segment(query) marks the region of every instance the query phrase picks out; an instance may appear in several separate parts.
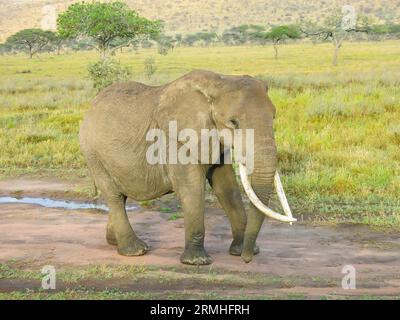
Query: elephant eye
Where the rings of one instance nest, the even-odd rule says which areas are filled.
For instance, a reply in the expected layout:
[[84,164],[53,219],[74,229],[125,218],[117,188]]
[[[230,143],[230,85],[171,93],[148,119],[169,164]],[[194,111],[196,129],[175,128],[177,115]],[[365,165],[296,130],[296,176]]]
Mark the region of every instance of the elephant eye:
[[229,127],[231,127],[235,129],[238,129],[239,127],[239,121],[235,119],[230,119],[228,123],[229,123]]

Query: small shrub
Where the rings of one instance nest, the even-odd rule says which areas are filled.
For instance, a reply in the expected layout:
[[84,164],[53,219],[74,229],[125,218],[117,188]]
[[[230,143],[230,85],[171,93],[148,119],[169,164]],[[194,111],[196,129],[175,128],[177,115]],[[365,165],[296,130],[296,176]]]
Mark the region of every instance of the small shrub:
[[155,72],[156,72],[157,68],[155,65],[155,59],[153,58],[146,58],[144,62],[144,73],[147,78],[150,79]]
[[93,82],[93,86],[98,90],[100,90],[114,83],[127,81],[131,77],[131,72],[129,68],[121,65],[118,61],[111,59],[106,59],[108,60],[103,60],[90,65],[88,69],[90,78]]

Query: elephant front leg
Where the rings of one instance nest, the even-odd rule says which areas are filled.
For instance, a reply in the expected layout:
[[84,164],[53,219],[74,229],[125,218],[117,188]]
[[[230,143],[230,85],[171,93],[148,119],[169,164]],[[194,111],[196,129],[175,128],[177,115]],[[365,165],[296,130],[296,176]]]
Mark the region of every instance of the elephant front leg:
[[205,174],[203,168],[197,165],[187,165],[185,166],[178,166],[174,168],[173,172],[175,189],[181,202],[182,208],[184,212],[185,242],[185,249],[180,259],[182,263],[193,265],[206,265],[212,263],[212,259],[207,253],[204,248],[204,238],[205,234],[204,217],[205,187]]
[[[242,255],[244,236],[246,225],[246,215],[245,210],[241,196],[241,194],[234,172],[232,165],[228,164],[224,164],[210,169],[207,176],[210,184],[212,187],[217,197],[219,202],[226,213],[230,222],[232,231],[233,240],[229,249],[229,253],[233,255]],[[258,254],[260,249],[256,246],[254,246],[254,254]]]

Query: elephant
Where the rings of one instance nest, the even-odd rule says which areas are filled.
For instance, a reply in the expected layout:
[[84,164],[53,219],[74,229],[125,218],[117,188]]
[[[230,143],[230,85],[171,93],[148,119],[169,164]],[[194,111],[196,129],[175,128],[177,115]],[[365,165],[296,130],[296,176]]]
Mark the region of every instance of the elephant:
[[[100,91],[94,99],[81,124],[79,135],[80,146],[90,174],[108,205],[109,215],[106,231],[106,239],[109,244],[117,246],[117,253],[126,256],[137,256],[145,254],[150,248],[134,232],[127,217],[125,205],[128,197],[138,201],[151,200],[174,191],[181,203],[184,219],[185,245],[180,260],[183,264],[206,265],[213,261],[204,248],[205,227],[204,222],[205,196],[207,180],[230,221],[233,240],[229,249],[229,254],[241,256],[245,262],[250,262],[259,251],[256,240],[266,215],[282,221],[291,222],[297,220],[292,217],[277,172],[277,152],[273,129],[273,120],[275,116],[275,107],[268,96],[268,88],[265,83],[250,76],[240,76],[224,75],[202,70],[195,70],[166,85],[150,86],[136,82],[119,83],[113,84]],[[248,128],[254,129],[254,168],[251,174],[246,173],[246,162],[239,163],[241,180],[244,188],[251,201],[247,215],[242,199],[240,187],[237,181],[232,163],[221,161],[214,163],[177,163],[149,164],[146,154],[150,144],[146,137],[148,130],[157,128],[167,133],[169,121],[176,121],[179,128],[190,128],[200,134],[201,129],[234,130]],[[286,215],[281,215],[268,208],[268,203],[274,188],[275,181]],[[221,140],[220,157],[235,148],[234,144]]]

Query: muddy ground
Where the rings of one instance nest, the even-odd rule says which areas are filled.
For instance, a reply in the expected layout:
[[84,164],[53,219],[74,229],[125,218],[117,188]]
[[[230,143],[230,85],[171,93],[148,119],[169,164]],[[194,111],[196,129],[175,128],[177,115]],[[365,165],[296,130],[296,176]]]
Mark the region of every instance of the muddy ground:
[[[184,242],[183,220],[171,213],[140,208],[129,212],[130,221],[138,235],[151,246],[150,253],[140,257],[124,257],[117,254],[115,247],[108,245],[105,239],[106,213],[94,210],[66,210],[27,204],[0,204],[0,262],[3,267],[0,271],[0,292],[5,295],[28,290],[33,293],[40,288],[40,271],[43,265],[54,265],[57,271],[64,272],[64,278],[58,282],[57,292],[82,286],[94,292],[112,288],[122,293],[132,292],[150,294],[146,297],[255,298],[376,298],[381,297],[400,298],[400,235],[388,232],[379,232],[360,225],[318,226],[305,223],[298,223],[292,226],[268,220],[262,228],[258,242],[261,252],[250,264],[245,264],[240,257],[231,256],[227,253],[231,240],[230,228],[226,217],[221,209],[209,205],[206,211],[206,249],[215,261],[212,265],[202,267],[182,266],[179,261]],[[48,179],[36,180],[20,178],[0,181],[0,195],[50,197],[54,198],[83,199],[77,190],[81,188],[80,182],[68,182]],[[342,290],[342,268],[346,265],[352,265],[356,271],[356,290]],[[65,274],[87,269],[102,266],[109,271],[103,278],[92,274],[70,282]],[[135,275],[135,281],[128,281],[130,266],[141,267],[141,276]],[[124,271],[121,275],[121,267],[128,267]]]

